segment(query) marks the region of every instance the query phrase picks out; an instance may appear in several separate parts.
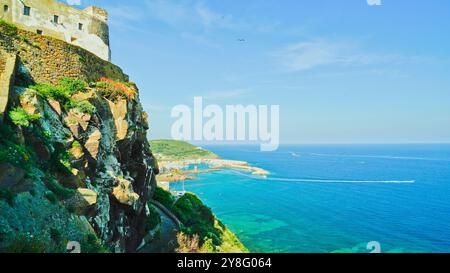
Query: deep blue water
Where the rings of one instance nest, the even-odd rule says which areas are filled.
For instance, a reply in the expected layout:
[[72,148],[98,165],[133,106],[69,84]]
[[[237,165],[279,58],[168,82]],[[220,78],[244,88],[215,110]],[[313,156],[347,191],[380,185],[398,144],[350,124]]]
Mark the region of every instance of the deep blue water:
[[[368,252],[366,246],[369,241],[379,241],[382,252],[450,252],[450,145],[306,145],[302,146],[282,146],[277,152],[261,153],[256,146],[216,146],[206,147],[224,158],[247,161],[272,173],[267,179],[258,178],[245,172],[231,170],[199,175],[199,180],[186,182],[186,189],[199,195],[221,220],[232,229],[252,252],[330,252],[337,251]],[[181,183],[171,185],[176,189]]]

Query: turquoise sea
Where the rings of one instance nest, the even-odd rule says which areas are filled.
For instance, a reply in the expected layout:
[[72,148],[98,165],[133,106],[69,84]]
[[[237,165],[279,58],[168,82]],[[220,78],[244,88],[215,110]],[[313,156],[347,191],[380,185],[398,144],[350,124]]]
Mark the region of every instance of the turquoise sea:
[[[227,159],[244,160],[273,173],[266,178],[256,177],[242,171],[231,170],[201,174],[198,180],[185,182],[186,190],[196,193],[230,229],[234,231],[251,252],[367,252],[367,242],[378,241],[382,252],[450,252],[450,145],[307,145],[303,146],[282,146],[277,152],[261,153],[257,146],[216,146],[204,147]],[[170,186],[175,189],[181,188],[181,182]]]

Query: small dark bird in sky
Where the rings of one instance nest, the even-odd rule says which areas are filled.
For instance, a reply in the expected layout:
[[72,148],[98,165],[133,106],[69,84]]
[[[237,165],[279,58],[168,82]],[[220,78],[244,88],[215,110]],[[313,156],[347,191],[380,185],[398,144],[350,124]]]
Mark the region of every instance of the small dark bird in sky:
[[237,39],[237,41],[241,42],[245,42],[246,40],[242,38],[241,39]]

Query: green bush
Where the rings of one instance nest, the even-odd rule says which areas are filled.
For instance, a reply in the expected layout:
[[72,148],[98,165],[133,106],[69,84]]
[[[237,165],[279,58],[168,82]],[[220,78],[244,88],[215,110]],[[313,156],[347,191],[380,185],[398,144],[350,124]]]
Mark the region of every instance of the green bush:
[[[75,194],[75,190],[70,189],[65,187],[61,185],[52,178],[48,177],[44,179],[45,184],[50,191],[55,195],[58,200],[65,200],[70,198]],[[53,200],[48,199],[51,201]]]
[[67,93],[67,94],[72,95],[78,92],[83,92],[86,90],[87,86],[86,82],[79,80],[73,79],[66,77],[59,81],[59,85],[58,86]]
[[53,192],[46,192],[45,194],[45,198],[51,202],[52,204],[56,204],[58,200],[56,196]]
[[47,252],[47,245],[45,241],[39,237],[28,234],[18,234],[11,243],[6,249],[7,254],[8,253],[43,253]]
[[47,99],[52,99],[59,102],[63,105],[64,105],[70,101],[70,94],[64,89],[57,86],[55,86],[48,84],[37,84],[39,85],[35,85],[28,87],[31,89],[36,91],[42,98]]
[[71,169],[72,171],[69,152],[65,149],[64,145],[56,144],[54,144],[54,150],[52,154],[50,159],[45,166],[48,171],[52,173],[64,175],[62,176],[71,176],[72,174]]
[[16,167],[27,169],[30,167],[35,157],[34,151],[30,148],[22,144],[16,144],[6,139],[2,139],[0,143],[0,162],[6,162],[10,163]]
[[0,199],[2,199],[6,201],[11,207],[14,205],[14,201],[16,196],[16,194],[10,190],[6,189],[0,189]]
[[164,206],[170,210],[172,207],[175,201],[175,200],[171,193],[159,187],[157,187],[154,194],[153,199],[164,205]]
[[50,233],[50,237],[55,243],[59,244],[61,242],[62,238],[61,232],[57,229],[53,228],[51,228],[49,232]]
[[8,152],[8,151],[1,149],[2,147],[0,146],[0,163],[7,161],[9,153]]
[[15,25],[7,22],[2,19],[0,19],[0,33],[3,33],[4,35],[12,37],[17,35],[18,29]]
[[68,109],[76,108],[77,109],[81,112],[84,113],[95,114],[97,110],[95,106],[93,105],[88,101],[75,101],[71,100],[67,106]]
[[79,142],[75,140],[72,144],[72,148],[81,148],[82,147],[80,143]]
[[87,84],[83,81],[79,80],[75,80],[70,78],[64,78],[59,81],[59,84],[55,86],[48,84],[40,84],[29,87],[36,91],[42,98],[46,99],[50,99],[60,102],[66,112],[75,108],[79,110],[84,113],[88,113],[92,114],[96,112],[96,108],[90,102],[86,101],[77,101],[71,98],[72,95],[78,92],[83,92],[87,89]]
[[149,210],[150,210],[150,214],[146,221],[145,226],[145,233],[147,233],[156,228],[161,222],[161,217],[159,213],[152,204],[148,204]]
[[202,244],[206,239],[212,239],[214,245],[220,245],[222,241],[221,240],[221,231],[214,226],[215,218],[210,208],[206,207],[196,195],[189,193],[187,193],[177,200],[172,209],[175,214],[185,226],[184,232],[189,235],[198,234]]
[[83,240],[80,245],[81,245],[81,252],[84,253],[108,253],[110,252],[101,242],[97,237],[96,235],[92,234],[88,234]]
[[15,125],[20,126],[27,127],[29,126],[31,122],[38,120],[41,116],[38,114],[33,114],[31,115],[26,112],[23,108],[19,107],[15,107],[9,112],[9,116],[11,120]]

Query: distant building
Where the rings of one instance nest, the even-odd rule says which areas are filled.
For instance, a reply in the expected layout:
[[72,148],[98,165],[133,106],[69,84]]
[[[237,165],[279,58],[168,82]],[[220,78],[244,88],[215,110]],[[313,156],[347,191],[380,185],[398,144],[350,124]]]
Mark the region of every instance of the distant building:
[[62,40],[81,47],[95,54],[101,58],[110,61],[109,32],[107,21],[107,11],[97,7],[88,7],[83,10],[52,0],[0,0],[0,18],[6,21],[10,22],[23,29]]

